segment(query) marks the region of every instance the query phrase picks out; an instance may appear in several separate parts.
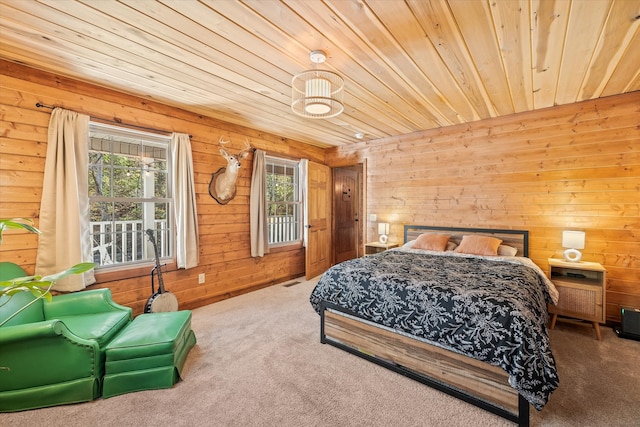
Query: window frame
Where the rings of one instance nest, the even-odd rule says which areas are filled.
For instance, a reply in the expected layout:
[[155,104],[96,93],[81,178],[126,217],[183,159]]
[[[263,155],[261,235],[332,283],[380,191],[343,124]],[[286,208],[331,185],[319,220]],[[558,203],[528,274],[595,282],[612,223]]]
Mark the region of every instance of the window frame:
[[[269,250],[273,253],[293,247],[302,247],[304,236],[304,230],[303,226],[304,216],[303,186],[301,182],[302,176],[301,165],[301,161],[293,159],[269,155],[265,155],[265,180],[266,192],[265,203],[266,225],[268,229],[267,236],[267,243]],[[269,198],[270,196],[269,189],[266,181],[269,174],[268,169],[269,165],[274,165],[293,168],[295,171],[295,180],[294,184],[296,188],[295,194],[296,200],[292,202],[285,202],[285,204],[296,206],[296,217],[294,222],[298,224],[297,229],[297,239],[280,242],[271,243],[272,239],[271,232],[271,227],[269,223],[269,217],[270,205],[275,204],[284,204],[281,202],[271,202]]]
[[[123,126],[113,125],[95,121],[90,121],[89,126],[88,150],[90,154],[100,152],[116,155],[120,155],[124,153],[116,153],[111,147],[110,151],[102,150],[92,147],[92,141],[96,133],[103,134],[109,138],[123,138],[127,140],[140,140],[143,147],[160,148],[164,151],[166,168],[161,169],[161,173],[166,173],[166,192],[163,197],[146,197],[142,194],[137,197],[114,197],[113,193],[109,196],[96,196],[88,195],[90,205],[97,202],[114,203],[122,202],[133,203],[140,203],[144,206],[150,204],[162,203],[166,205],[166,236],[168,240],[166,244],[167,251],[166,255],[161,254],[160,259],[163,266],[163,271],[171,271],[177,269],[175,259],[176,247],[175,249],[174,200],[172,192],[172,177],[171,136],[137,130]],[[102,265],[97,265],[95,269],[96,279],[100,281],[107,281],[125,278],[142,276],[149,273],[149,267],[155,265],[155,252],[149,248],[148,239],[145,232],[145,216],[143,212],[142,217],[142,230],[131,232],[134,237],[142,231],[142,246],[143,259]],[[141,159],[140,173],[150,170],[157,172],[154,168],[148,168],[148,164],[141,160],[145,158],[139,154],[130,157]],[[94,232],[90,216],[89,218],[92,253],[94,252]],[[87,179],[91,180],[91,169],[94,165],[89,161],[87,171]],[[138,190],[144,190],[144,177]],[[109,165],[112,174],[114,165]],[[111,222],[118,221],[112,218]]]

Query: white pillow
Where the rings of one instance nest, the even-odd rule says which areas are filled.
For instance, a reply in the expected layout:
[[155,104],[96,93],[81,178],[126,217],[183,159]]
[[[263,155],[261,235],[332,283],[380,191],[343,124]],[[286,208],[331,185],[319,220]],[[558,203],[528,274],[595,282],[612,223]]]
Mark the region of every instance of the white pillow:
[[500,245],[497,252],[498,256],[516,256],[517,252],[517,248],[512,247],[507,245]]
[[409,249],[412,248],[413,244],[414,244],[415,240],[411,240],[407,242],[401,247]]

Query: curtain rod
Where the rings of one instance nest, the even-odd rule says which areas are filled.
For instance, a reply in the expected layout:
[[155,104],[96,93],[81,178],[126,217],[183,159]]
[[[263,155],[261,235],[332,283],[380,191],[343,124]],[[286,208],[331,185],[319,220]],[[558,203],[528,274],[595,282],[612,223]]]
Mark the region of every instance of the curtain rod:
[[[150,131],[156,133],[160,133],[169,135],[173,132],[153,128],[136,125],[125,123],[121,121],[117,120],[101,118],[100,117],[90,116],[93,120],[108,123],[112,123],[120,125],[127,127],[136,128],[142,130]],[[39,102],[35,104],[37,108],[41,108],[54,109],[60,107],[46,105]],[[189,134],[189,138],[193,138],[191,134]]]

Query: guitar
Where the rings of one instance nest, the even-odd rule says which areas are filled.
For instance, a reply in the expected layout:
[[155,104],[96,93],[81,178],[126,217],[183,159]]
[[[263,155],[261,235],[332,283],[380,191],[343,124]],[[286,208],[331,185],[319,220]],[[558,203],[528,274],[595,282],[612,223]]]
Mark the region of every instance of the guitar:
[[[152,293],[145,305],[144,312],[146,313],[169,312],[178,311],[178,301],[175,295],[165,290],[162,274],[159,254],[153,230],[147,228],[146,232],[150,241],[153,245],[155,254],[155,266],[151,271]],[[158,278],[158,292],[155,292],[154,281],[154,270],[157,274]]]

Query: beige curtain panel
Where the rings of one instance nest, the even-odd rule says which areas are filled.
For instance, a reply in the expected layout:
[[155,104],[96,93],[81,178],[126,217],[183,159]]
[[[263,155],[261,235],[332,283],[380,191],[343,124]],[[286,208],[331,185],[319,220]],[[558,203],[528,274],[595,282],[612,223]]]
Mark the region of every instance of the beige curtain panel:
[[193,167],[192,153],[189,135],[185,134],[173,133],[171,141],[171,147],[173,182],[174,214],[176,226],[176,249],[177,267],[188,269],[199,265],[199,239]]
[[269,252],[268,245],[268,232],[266,224],[266,170],[265,151],[257,149],[254,153],[251,185],[250,202],[250,231],[251,257],[262,257]]
[[[48,141],[40,213],[39,228],[42,232],[39,237],[38,251],[36,261],[36,275],[46,275],[56,273],[82,262],[92,262],[91,241],[89,231],[88,172],[88,138],[89,116],[58,108],[52,111],[48,131]],[[95,282],[93,270],[80,275],[71,275],[57,282],[54,289],[58,291],[78,291]]]

